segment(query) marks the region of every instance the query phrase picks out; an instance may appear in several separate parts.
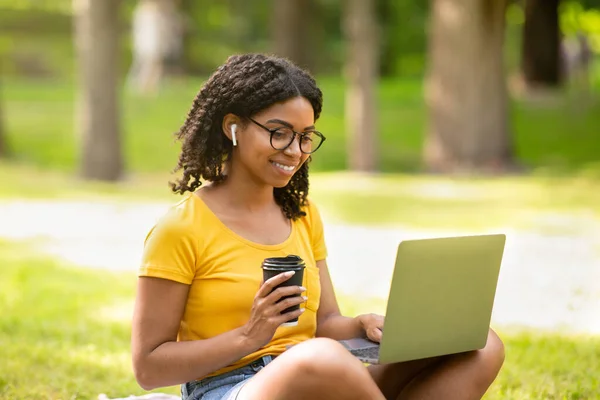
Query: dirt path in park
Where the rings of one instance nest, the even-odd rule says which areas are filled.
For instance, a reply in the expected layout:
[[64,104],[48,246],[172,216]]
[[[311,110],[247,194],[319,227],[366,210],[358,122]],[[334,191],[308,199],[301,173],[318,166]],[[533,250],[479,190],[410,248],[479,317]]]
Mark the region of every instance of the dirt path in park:
[[[555,217],[556,221],[570,227],[561,233],[544,234],[534,231],[504,230],[508,237],[494,308],[493,323],[576,332],[600,333],[600,225],[596,220],[564,215]],[[169,205],[162,203],[91,203],[80,201],[22,200],[13,199],[0,201],[0,239],[19,240],[35,240],[40,252],[54,256],[82,267],[133,270],[137,268],[144,238],[148,230]],[[352,295],[386,298],[398,241],[403,239],[442,236],[467,232],[442,232],[397,228],[390,229],[332,224],[324,214],[329,255],[328,262],[337,292]]]

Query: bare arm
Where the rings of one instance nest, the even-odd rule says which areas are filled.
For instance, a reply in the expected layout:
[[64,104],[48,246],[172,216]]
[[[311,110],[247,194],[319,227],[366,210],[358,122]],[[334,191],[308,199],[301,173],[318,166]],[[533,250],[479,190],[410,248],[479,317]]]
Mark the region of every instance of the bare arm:
[[319,308],[317,314],[317,336],[331,338],[337,340],[341,340],[364,336],[365,332],[361,322],[361,317],[352,318],[342,316],[339,308],[328,269],[326,260],[321,260],[316,262],[319,269],[321,288],[321,295]]
[[267,344],[272,338],[276,330],[281,324],[299,316],[303,310],[299,310],[281,314],[282,310],[305,301],[301,296],[295,296],[276,303],[281,297],[300,294],[303,290],[297,286],[282,287],[272,291],[274,287],[291,277],[289,274],[280,274],[270,279],[263,284],[255,296],[249,321],[240,327],[209,339],[177,342],[178,331],[187,300],[189,285],[158,278],[140,277],[138,285],[138,292],[134,311],[132,331],[132,358],[135,375],[140,386],[146,390],[188,382],[211,373],[229,365]]
[[159,278],[141,277],[138,283],[138,292],[133,316],[132,337],[132,351],[133,365],[136,378],[141,387],[147,390],[187,382],[213,372],[234,362],[256,350],[245,337],[241,328],[223,334],[206,340],[177,342],[177,335],[187,298],[189,286],[184,284]]

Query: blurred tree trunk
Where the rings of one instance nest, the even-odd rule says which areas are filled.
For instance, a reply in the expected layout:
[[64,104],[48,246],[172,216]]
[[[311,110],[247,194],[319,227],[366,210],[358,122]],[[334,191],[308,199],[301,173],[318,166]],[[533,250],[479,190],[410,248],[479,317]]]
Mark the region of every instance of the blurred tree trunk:
[[436,172],[485,171],[490,172],[501,171],[510,166],[512,149],[508,123],[508,103],[503,62],[503,46],[505,27],[505,11],[508,0],[433,0],[430,20],[428,72],[426,80],[426,98],[429,114],[429,123],[424,152],[424,161],[429,171]]
[[347,0],[345,4],[343,25],[346,39],[347,52],[345,68],[347,83],[345,114],[348,139],[348,162],[350,170],[373,171],[378,168],[378,138],[376,94],[379,68],[379,37],[378,26],[375,15],[375,0]]
[[544,86],[557,86],[561,83],[560,58],[560,38],[559,15],[558,11],[560,0],[525,0],[525,21],[523,31],[522,54],[522,70],[525,83],[527,87]]
[[74,0],[75,12],[75,33],[78,70],[78,130],[82,141],[80,169],[84,178],[110,181],[119,179],[122,173],[123,163],[121,148],[118,85],[118,14],[120,0]]
[[273,0],[273,10],[271,24],[271,31],[273,38],[274,53],[278,55],[289,59],[300,66],[309,70],[314,73],[317,67],[320,42],[319,38],[322,36],[322,27],[319,23],[318,3],[314,0]]

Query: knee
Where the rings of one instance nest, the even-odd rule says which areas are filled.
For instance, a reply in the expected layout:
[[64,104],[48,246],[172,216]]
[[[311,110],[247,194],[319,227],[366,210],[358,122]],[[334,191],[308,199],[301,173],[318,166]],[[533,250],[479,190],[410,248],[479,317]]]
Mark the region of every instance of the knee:
[[480,366],[481,378],[489,385],[497,376],[505,360],[505,351],[504,344],[495,332],[490,329],[487,342],[485,347],[477,352],[480,359]]
[[352,357],[350,353],[338,342],[334,340],[326,338],[316,338],[307,341],[295,347],[298,349],[298,362],[303,365],[306,364],[310,366],[334,362],[342,358]]
[[325,338],[316,338],[303,343],[293,348],[296,350],[295,359],[297,368],[308,376],[340,376],[353,369],[348,367],[356,364],[363,365],[353,356],[338,342],[334,340]]

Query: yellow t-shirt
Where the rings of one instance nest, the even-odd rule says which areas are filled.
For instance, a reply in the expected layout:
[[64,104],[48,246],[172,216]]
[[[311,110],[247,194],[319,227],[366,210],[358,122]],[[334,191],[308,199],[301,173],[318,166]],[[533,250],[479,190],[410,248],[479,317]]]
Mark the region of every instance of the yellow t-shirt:
[[146,239],[141,266],[138,275],[167,279],[190,285],[188,299],[178,333],[178,341],[207,339],[242,326],[249,320],[253,300],[262,280],[261,263],[265,258],[293,254],[300,256],[306,263],[303,285],[307,290],[306,311],[301,315],[297,326],[278,328],[272,340],[264,347],[233,364],[207,376],[217,375],[240,367],[266,355],[280,355],[288,345],[293,345],[314,337],[316,330],[316,316],[321,292],[319,274],[316,261],[327,258],[321,217],[311,201],[304,211],[307,215],[292,222],[291,234],[284,242],[276,245],[265,245],[254,243],[238,235],[224,225],[196,194],[188,194],[184,199],[169,210],[150,231]]

